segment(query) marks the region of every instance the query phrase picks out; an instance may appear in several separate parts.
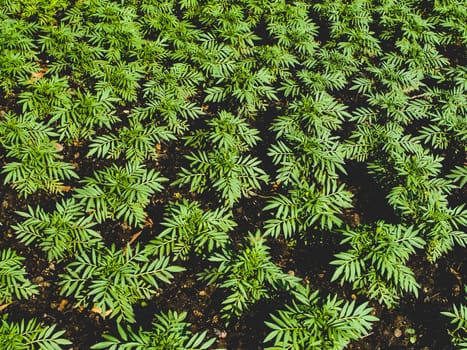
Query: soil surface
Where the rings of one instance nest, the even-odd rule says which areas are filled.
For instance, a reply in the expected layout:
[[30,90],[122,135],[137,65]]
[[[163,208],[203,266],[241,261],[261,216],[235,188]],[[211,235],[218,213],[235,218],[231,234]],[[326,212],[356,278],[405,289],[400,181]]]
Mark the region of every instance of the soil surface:
[[[433,265],[421,257],[415,257],[409,263],[421,287],[419,297],[409,296],[401,298],[400,306],[392,310],[388,310],[373,302],[375,314],[380,320],[369,335],[358,341],[351,343],[348,348],[355,350],[401,349],[441,350],[453,348],[447,330],[448,320],[439,312],[449,310],[452,304],[462,302],[465,298],[462,287],[465,280],[467,264],[465,250],[458,248]],[[72,341],[74,350],[85,350],[98,341],[102,333],[114,331],[113,321],[104,319],[101,315],[86,308],[75,308],[74,300],[60,296],[57,282],[65,264],[49,264],[41,251],[24,245],[17,241],[9,226],[19,221],[16,210],[26,210],[28,204],[33,206],[38,205],[52,209],[59,196],[38,193],[22,200],[9,186],[2,186],[0,190],[2,200],[0,208],[1,233],[0,248],[12,247],[19,255],[26,257],[25,264],[31,280],[40,286],[41,293],[27,301],[15,302],[3,308],[0,313],[8,312],[10,320],[37,318],[45,324],[55,324],[66,331],[65,336]],[[153,314],[170,309],[188,312],[188,319],[194,331],[208,330],[210,336],[217,338],[216,347],[251,350],[264,348],[262,341],[268,331],[264,323],[270,313],[289,301],[289,296],[281,295],[256,305],[240,319],[232,321],[228,327],[224,327],[219,312],[225,293],[221,290],[198,281],[196,275],[209,264],[194,255],[184,265],[186,271],[176,275],[172,283],[162,288],[159,295],[143,306],[136,306],[137,324],[149,329]],[[333,271],[330,262],[338,249],[339,238],[335,234],[324,233],[315,235],[314,242],[300,243],[293,247],[280,240],[270,241],[272,257],[283,270],[302,278],[315,289],[319,289],[323,295],[335,293],[344,298],[364,301],[364,297],[352,294],[350,287],[329,282]],[[387,204],[383,193],[359,165],[349,165],[347,184],[354,194],[354,208],[343,215],[346,224],[351,226],[380,219],[395,221],[396,217]],[[243,200],[234,209],[235,219],[239,226],[237,232],[248,232],[260,227],[266,216],[262,209],[269,196],[280,189],[271,187],[268,192]],[[208,200],[192,194],[169,189],[154,197],[148,211],[153,226],[145,228],[137,240],[141,243],[147,242],[160,230],[164,204],[178,196]],[[99,227],[106,243],[124,246],[136,231],[116,223],[106,222]],[[158,164],[165,176],[173,178],[182,161],[179,145],[164,145]],[[85,146],[73,146],[65,150],[65,157],[74,160],[81,178],[92,173],[93,169],[105,164],[79,156],[86,153]],[[242,240],[240,234],[232,240]]]

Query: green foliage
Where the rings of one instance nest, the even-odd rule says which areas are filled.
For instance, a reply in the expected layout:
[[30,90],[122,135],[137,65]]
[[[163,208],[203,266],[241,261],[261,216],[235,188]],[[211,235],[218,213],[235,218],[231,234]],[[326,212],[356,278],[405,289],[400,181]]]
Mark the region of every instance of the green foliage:
[[25,83],[26,90],[20,93],[18,102],[22,105],[22,109],[23,113],[28,112],[34,114],[37,118],[44,119],[55,109],[71,105],[71,91],[68,80],[64,77],[59,77],[56,75],[52,75],[49,77],[48,75],[38,79],[32,79],[26,82]]
[[156,192],[161,192],[164,188],[162,183],[167,180],[165,177],[161,176],[159,172],[152,169],[146,169],[143,164],[127,162],[124,168],[115,164],[102,170],[95,171],[93,178],[88,177],[81,181],[84,185],[82,188],[77,188],[75,197],[85,206],[85,209],[99,224],[107,219],[122,219],[126,223],[133,226],[142,226],[146,216],[144,209],[149,204],[151,196]]
[[[149,80],[144,84],[143,89],[144,104],[135,108],[131,115],[140,121],[147,120],[157,126],[164,126],[174,134],[181,135],[189,129],[189,120],[197,119],[204,114],[202,107],[194,101],[200,84],[204,78],[196,69],[187,64],[179,62],[172,65],[167,64],[167,68],[159,62],[152,64],[155,65],[153,74]],[[156,43],[162,46],[162,42]]]
[[343,209],[351,207],[352,194],[346,190],[344,185],[338,183],[339,173],[344,173],[345,152],[339,141],[339,137],[332,135],[349,115],[346,111],[346,107],[338,102],[331,96],[323,91],[312,95],[302,96],[290,104],[287,110],[287,114],[277,117],[274,121],[271,128],[275,133],[277,142],[271,146],[268,155],[272,157],[272,162],[278,166],[277,181],[289,186],[288,193],[275,195],[268,203],[264,209],[274,211],[274,218],[267,220],[265,224],[266,233],[277,237],[282,233],[287,239],[297,234],[307,238],[306,232],[309,228],[330,230],[341,225],[342,221],[338,216]]
[[[108,312],[120,321],[134,321],[133,305],[157,294],[157,280],[168,280],[178,268],[169,266],[170,259],[210,258],[215,267],[201,275],[208,283],[216,283],[228,294],[223,306],[223,317],[238,316],[258,300],[273,296],[278,289],[295,290],[296,304],[274,314],[266,341],[272,349],[338,349],[367,333],[373,320],[367,304],[346,303],[332,296],[323,299],[299,286],[296,279],[283,273],[273,262],[264,237],[249,235],[249,243],[235,248],[228,239],[237,240],[234,218],[293,248],[295,242],[317,242],[314,235],[333,234],[347,223],[358,224],[352,216],[379,195],[366,193],[380,190],[394,213],[394,226],[375,219],[380,214],[361,212],[365,225],[345,230],[342,250],[336,253],[334,280],[351,283],[354,289],[392,308],[405,293],[417,294],[418,285],[407,261],[421,248],[429,262],[441,261],[456,247],[466,247],[467,210],[461,199],[467,182],[465,162],[467,95],[467,72],[464,61],[467,38],[467,12],[462,0],[411,1],[329,0],[310,1],[256,0],[167,0],[161,1],[115,0],[0,0],[0,158],[5,184],[10,183],[29,203],[20,202],[19,222],[6,221],[6,248],[11,231],[34,251],[41,249],[50,261],[69,266],[61,283],[63,294],[71,296],[105,316]],[[95,348],[210,348],[214,342],[203,333],[191,334],[183,312],[159,314],[153,329],[119,328],[119,336],[109,335]],[[105,230],[106,219],[121,222],[132,245],[144,226],[143,246],[118,250]],[[10,291],[5,302],[37,293],[37,288],[28,284],[12,250],[2,250],[20,271],[6,282],[30,292]],[[463,308],[457,306],[449,316],[456,328],[451,332],[456,343],[463,334]],[[179,202],[169,202],[161,172],[174,180],[170,186],[182,186]],[[152,226],[146,211],[154,201],[166,207],[165,216]],[[379,189],[362,183],[357,177],[361,169],[374,179]],[[1,210],[6,216],[14,201],[7,192]],[[99,224],[108,246],[103,243],[94,226]],[[248,213],[249,208],[263,209],[265,216]],[[93,174],[79,179],[91,162]],[[45,208],[54,193],[55,208]],[[73,166],[62,159],[74,155]],[[74,178],[80,180],[80,188],[75,189]]]
[[337,171],[345,173],[344,164],[344,152],[339,142],[339,138],[332,135],[333,131],[338,130],[344,119],[350,115],[345,111],[346,107],[338,102],[331,96],[323,91],[310,96],[304,96],[290,104],[287,114],[279,117],[274,121],[271,128],[275,133],[278,139],[277,143],[272,145],[268,154],[272,157],[274,164],[279,165],[277,180],[286,184],[300,183],[305,179],[312,179],[319,183],[324,185],[330,181],[338,178]]
[[341,243],[350,245],[350,249],[339,253],[335,255],[336,259],[330,263],[337,267],[332,277],[332,281],[340,279],[342,285],[345,281],[352,282],[353,289],[365,293],[370,299],[374,299],[390,308],[396,306],[402,293],[410,292],[418,296],[419,285],[416,281],[414,273],[407,265],[410,255],[415,254],[415,248],[422,249],[425,244],[424,240],[418,236],[418,231],[411,227],[405,227],[401,225],[391,225],[380,221],[374,226],[363,226],[356,230],[345,230],[343,233],[345,237]]
[[262,299],[271,297],[271,292],[280,288],[287,290],[297,285],[300,279],[292,275],[284,273],[271,259],[269,248],[266,244],[266,241],[259,231],[254,235],[249,233],[246,244],[241,247],[240,251],[236,252],[232,250],[223,249],[221,253],[216,253],[208,259],[219,266],[204,271],[199,276],[202,280],[206,280],[209,284],[218,283],[219,287],[227,289],[230,293],[223,302],[222,317],[228,320],[233,316],[240,317],[244,311],[249,309],[252,304]]
[[182,202],[170,203],[164,217],[162,224],[165,228],[156,238],[149,243],[148,249],[153,250],[155,255],[161,256],[162,255],[173,254],[174,260],[181,259],[188,259],[191,252],[198,254],[202,254],[209,253],[218,248],[224,248],[229,239],[228,233],[238,225],[232,219],[232,213],[219,208],[215,210],[203,210],[200,203],[183,200]]
[[89,92],[84,93],[77,89],[72,100],[68,100],[63,104],[52,109],[49,124],[56,125],[56,129],[60,135],[60,139],[70,141],[89,140],[96,133],[96,129],[105,127],[110,129],[112,125],[120,119],[114,115],[114,104],[118,99],[110,97],[109,92],[105,91],[99,94],[95,95]]
[[25,0],[20,0],[11,2],[7,0],[0,0],[0,7],[1,13],[5,13],[11,15],[17,15],[24,19],[36,19],[39,24],[44,25],[52,25],[56,23],[55,17],[57,12],[65,9],[68,5],[68,0],[39,0],[32,2]]
[[208,123],[209,128],[205,131],[201,130],[186,138],[186,144],[192,147],[206,149],[193,153],[185,157],[190,161],[190,168],[183,168],[174,184],[183,185],[190,184],[190,191],[203,192],[212,187],[219,193],[225,206],[231,207],[243,197],[248,197],[261,188],[261,182],[266,182],[270,179],[264,170],[260,168],[260,160],[248,154],[244,155],[245,152],[255,146],[259,140],[258,131],[252,128],[245,119],[222,110],[217,117],[211,119]]
[[97,81],[95,88],[99,94],[109,94],[110,96],[114,96],[125,102],[135,102],[137,99],[137,91],[140,87],[139,81],[143,76],[143,69],[137,61],[129,63],[118,62],[117,64],[113,64],[106,61],[101,61],[100,64],[99,69],[94,72],[93,76]]
[[145,331],[140,328],[136,332],[129,328],[125,329],[119,328],[120,339],[111,335],[104,334],[105,341],[100,342],[92,346],[91,349],[95,349],[124,350],[128,349],[137,350],[165,350],[169,349],[190,350],[203,350],[210,349],[215,342],[215,338],[207,339],[207,331],[200,333],[192,333],[189,329],[191,323],[185,322],[187,312],[178,313],[174,311],[169,311],[166,313],[160,313],[156,315],[156,321],[152,323],[152,327],[151,331]]
[[9,162],[2,168],[2,173],[6,175],[4,181],[5,184],[12,183],[12,185],[19,193],[25,197],[39,190],[45,190],[52,193],[62,192],[63,188],[63,180],[78,177],[72,165],[68,163],[60,161],[62,157],[60,156],[61,146],[51,138],[57,136],[52,129],[39,122],[30,114],[26,114],[18,117],[7,112],[0,120],[0,138],[2,145],[7,151],[7,156],[18,159],[18,161]]
[[83,250],[102,245],[100,234],[92,228],[97,224],[93,220],[92,216],[84,216],[83,207],[76,203],[75,199],[67,199],[57,203],[55,211],[51,213],[47,213],[43,208],[39,207],[34,208],[28,205],[28,212],[16,212],[25,219],[16,225],[11,226],[16,231],[17,237],[21,242],[29,245],[33,244],[38,246],[46,253],[49,261],[59,261],[73,256]]
[[271,330],[264,339],[265,343],[274,343],[264,348],[269,350],[290,349],[290,350],[309,349],[313,350],[326,349],[340,350],[345,348],[350,342],[368,334],[374,322],[379,320],[372,313],[373,309],[369,307],[367,302],[357,306],[355,301],[349,302],[329,296],[325,298],[320,298],[317,291],[311,292],[310,288],[299,286],[293,293],[295,299],[291,305],[287,305],[285,310],[280,310],[275,314],[271,314],[271,321],[264,322]]
[[222,84],[222,86],[214,86],[206,89],[206,93],[205,102],[210,102],[219,103],[228,99],[229,97],[234,99],[237,104],[238,113],[243,114],[250,115],[260,110],[265,110],[269,102],[277,100],[276,93],[271,84],[274,80],[274,76],[265,68],[261,68],[257,71],[253,71],[249,68],[250,62],[246,61],[244,64],[240,64],[235,67],[233,72],[218,77],[218,84]]
[[342,208],[351,208],[351,202],[352,194],[344,189],[344,185],[339,186],[333,183],[321,189],[317,186],[304,183],[295,185],[296,189],[289,190],[287,195],[277,195],[272,198],[264,208],[266,210],[275,210],[274,218],[268,219],[265,223],[265,234],[270,234],[275,237],[279,237],[281,234],[288,239],[298,234],[306,239],[309,238],[307,234],[307,229],[311,229],[331,230],[342,225],[342,221],[338,215],[342,212]]
[[14,299],[26,299],[39,293],[38,287],[30,282],[26,277],[27,273],[22,262],[26,259],[17,255],[15,251],[8,248],[0,250],[0,303],[2,304],[10,302]]
[[6,315],[1,318],[0,333],[0,346],[6,350],[28,350],[32,349],[45,350],[56,350],[69,349],[66,346],[73,344],[70,341],[62,337],[65,331],[61,330],[56,330],[56,325],[46,326],[42,325],[35,319],[31,319],[27,321],[23,320],[19,322],[11,322],[7,320]]
[[162,141],[167,141],[175,139],[174,135],[167,127],[151,125],[145,125],[134,118],[129,118],[129,127],[125,126],[118,130],[118,134],[111,134],[101,135],[95,138],[91,144],[87,157],[95,154],[100,157],[119,159],[124,155],[129,162],[141,162],[147,159],[157,159],[156,145]]
[[[458,306],[454,304],[452,307],[452,311],[441,312],[441,314],[450,318],[450,323],[454,328],[448,331],[451,337],[452,344],[458,348],[463,350],[467,349],[467,305],[461,304]],[[467,287],[463,286],[466,293],[467,291]]]
[[22,83],[27,80],[31,72],[37,72],[39,67],[35,60],[37,59],[36,47],[34,43],[33,37],[36,33],[37,29],[37,25],[22,20],[5,17],[0,17],[0,49],[2,53],[0,60],[0,90],[3,96],[11,96],[15,90]]
[[181,267],[169,265],[169,257],[155,258],[145,249],[141,249],[138,244],[134,247],[127,245],[125,249],[117,249],[113,246],[109,248],[96,249],[92,248],[77,255],[74,261],[68,264],[60,282],[62,295],[74,297],[77,301],[77,305],[94,306],[105,317],[109,312],[111,318],[116,317],[117,322],[125,321],[134,323],[135,319],[133,305],[140,301],[148,299],[157,294],[159,287],[159,280],[168,284],[173,277],[172,273],[183,271]]
[[467,184],[467,166],[456,166],[447,177],[451,179],[455,182],[459,182],[459,187],[462,188]]
[[427,252],[427,256],[430,261],[436,261],[457,246],[464,247],[467,245],[467,235],[464,229],[467,223],[467,210],[465,209],[465,205],[460,205],[453,208],[447,208],[443,206],[440,208],[429,209],[424,217],[426,221],[420,224],[421,229],[425,231],[428,241]]
[[[415,154],[405,154],[401,152],[391,152],[391,163],[384,163],[380,160],[370,164],[370,171],[380,178],[379,181],[386,184],[390,191],[387,197],[389,204],[393,206],[403,219],[410,223],[416,223],[427,242],[427,256],[430,261],[435,261],[451,250],[457,245],[464,247],[467,243],[467,235],[461,230],[467,224],[467,212],[462,204],[452,208],[449,204],[449,195],[456,187],[454,182],[462,179],[458,174],[460,168],[455,169],[454,173],[445,178],[440,177],[443,158],[434,156],[423,149],[416,148]],[[390,173],[396,173],[398,177],[389,177]]]

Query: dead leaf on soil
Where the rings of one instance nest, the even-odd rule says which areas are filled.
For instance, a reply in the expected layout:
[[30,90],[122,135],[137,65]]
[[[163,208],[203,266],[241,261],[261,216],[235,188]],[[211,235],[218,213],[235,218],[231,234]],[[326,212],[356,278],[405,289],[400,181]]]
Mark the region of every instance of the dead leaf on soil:
[[57,308],[57,309],[59,312],[63,312],[66,306],[69,302],[67,299],[62,299],[60,302],[60,303]]
[[197,318],[201,318],[203,315],[204,314],[200,311],[195,309],[194,311],[193,309],[193,313]]
[[146,218],[144,222],[143,227],[152,228],[153,226],[153,220],[151,218],[147,217]]
[[281,185],[282,183],[281,181],[277,181],[272,184],[272,189],[273,191],[277,191]]
[[142,232],[141,230],[132,235],[129,241],[130,246],[141,234]]
[[61,192],[68,192],[72,190],[72,187],[71,186],[67,186],[63,185],[64,186],[59,186],[58,190]]
[[449,268],[451,274],[453,274],[456,279],[460,282],[462,281],[462,278],[459,272],[457,271],[452,267]]
[[48,68],[47,67],[43,67],[39,72],[35,72],[31,73],[31,77],[30,82],[33,83],[37,81],[43,77],[48,70]]
[[92,307],[91,311],[97,313],[102,316],[105,317],[106,317],[112,313],[112,310],[111,309],[106,311],[104,315],[102,312],[102,309],[97,307]]
[[10,305],[13,303],[11,302],[1,305],[0,306],[0,312],[4,310]]
[[213,330],[216,336],[220,339],[225,339],[227,336],[227,332],[224,330],[220,330],[216,328],[213,329]]

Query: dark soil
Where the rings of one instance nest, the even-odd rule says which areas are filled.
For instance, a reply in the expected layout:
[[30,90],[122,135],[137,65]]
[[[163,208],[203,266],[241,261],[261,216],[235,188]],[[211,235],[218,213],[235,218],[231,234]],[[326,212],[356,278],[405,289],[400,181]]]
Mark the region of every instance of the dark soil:
[[[464,249],[457,249],[433,265],[420,256],[412,260],[411,265],[421,286],[418,298],[408,296],[401,299],[400,307],[390,311],[373,302],[375,314],[380,320],[376,323],[372,333],[348,347],[355,350],[406,349],[442,350],[452,348],[446,327],[449,321],[439,312],[448,310],[452,304],[462,302],[464,297],[462,288],[466,274],[466,257]],[[1,233],[0,248],[12,247],[19,255],[26,257],[25,264],[31,280],[40,286],[41,294],[26,301],[15,302],[3,309],[0,313],[7,312],[12,321],[35,317],[45,324],[55,324],[66,331],[65,336],[73,342],[73,350],[85,350],[102,338],[101,334],[107,332],[116,333],[114,322],[87,308],[75,307],[75,301],[61,296],[57,283],[66,263],[49,264],[44,254],[38,249],[26,246],[16,240],[10,226],[20,219],[14,211],[27,210],[27,205],[39,206],[52,211],[60,196],[39,192],[24,199],[8,186],[2,186],[0,190],[2,201],[0,207]],[[162,288],[159,295],[143,306],[135,306],[137,325],[149,329],[154,313],[170,310],[187,311],[193,331],[208,330],[209,336],[217,337],[216,347],[251,350],[264,348],[262,342],[268,330],[264,323],[271,313],[290,301],[288,295],[274,295],[268,300],[256,304],[238,320],[233,320],[226,328],[219,314],[225,296],[224,291],[198,281],[196,275],[209,265],[208,260],[193,255],[184,265],[186,272],[177,274],[171,284]],[[293,248],[280,240],[270,241],[271,253],[276,263],[285,271],[300,277],[314,289],[319,289],[323,295],[334,293],[346,299],[365,299],[352,293],[350,286],[342,286],[330,282],[333,271],[330,262],[339,250],[339,237],[334,233],[313,233],[311,242],[298,241]],[[345,212],[342,217],[346,224],[352,226],[383,220],[396,223],[397,217],[387,202],[385,192],[368,173],[364,165],[350,162],[346,169],[348,173],[343,179],[354,195],[354,208]],[[240,243],[244,233],[258,229],[269,215],[262,210],[269,196],[282,189],[270,188],[254,197],[242,200],[234,209],[235,219],[239,226],[231,236],[234,243]],[[162,229],[160,223],[163,216],[164,205],[178,196],[199,200],[207,205],[216,201],[211,195],[198,195],[170,187],[163,192],[155,195],[147,210],[152,226],[144,228],[137,240],[144,245]],[[162,144],[157,162],[147,163],[149,167],[156,167],[172,182],[185,161],[183,156],[186,151],[180,141],[168,144]],[[81,179],[114,162],[109,160],[86,158],[87,145],[71,145],[64,148],[64,160],[73,163]],[[118,247],[123,247],[137,230],[127,227],[116,222],[105,222],[98,227],[107,246],[114,244]],[[256,127],[260,130],[263,144],[259,146],[255,155],[262,160],[264,169],[269,173],[276,171],[270,160],[263,151],[274,138],[264,125],[269,125],[268,112],[258,118]],[[71,188],[78,186],[78,181],[70,183]],[[2,154],[0,163],[6,162]]]
[[[466,258],[464,249],[457,249],[433,265],[421,257],[414,258],[410,264],[421,286],[418,298],[410,296],[402,298],[399,308],[388,310],[373,302],[376,315],[380,320],[368,336],[350,345],[349,349],[369,350],[384,349],[415,349],[434,350],[453,349],[447,331],[448,320],[439,312],[448,310],[452,304],[461,302],[464,297],[462,289],[466,274]],[[86,308],[75,307],[73,300],[60,296],[57,282],[65,264],[49,264],[41,251],[19,243],[9,227],[18,221],[15,210],[25,210],[28,205],[40,205],[49,209],[57,201],[57,197],[40,193],[23,200],[10,187],[1,187],[0,192],[3,200],[0,207],[1,233],[0,248],[13,247],[21,256],[26,257],[25,264],[31,280],[40,286],[41,294],[26,301],[16,302],[4,308],[1,313],[7,312],[11,320],[29,319],[35,317],[45,324],[57,324],[59,328],[66,330],[65,336],[74,343],[72,349],[86,350],[97,341],[104,332],[115,331],[113,322]],[[275,295],[269,300],[257,304],[240,319],[232,321],[226,328],[219,313],[224,296],[223,291],[198,281],[195,275],[209,265],[206,261],[194,255],[185,265],[186,272],[177,274],[171,285],[164,286],[159,295],[145,305],[136,307],[137,324],[148,329],[155,312],[171,309],[188,312],[188,319],[194,331],[208,329],[209,335],[218,338],[216,346],[229,349],[264,349],[262,341],[268,331],[264,323],[269,314],[289,301],[287,295]],[[275,261],[283,270],[301,277],[315,289],[319,289],[323,295],[335,293],[344,298],[365,300],[363,296],[353,295],[350,288],[329,282],[333,271],[329,263],[338,249],[339,236],[329,233],[315,234],[313,242],[298,242],[294,248],[279,240],[270,242]],[[381,219],[393,221],[396,217],[385,201],[384,194],[378,186],[366,173],[365,169],[351,164],[346,181],[355,196],[354,210],[346,212],[343,218],[349,226]],[[235,209],[238,232],[252,231],[259,227],[268,214],[261,211],[268,197],[276,189],[270,189],[270,193],[243,200]],[[145,228],[137,240],[141,243],[149,241],[160,228],[164,203],[174,198],[175,191],[167,190],[153,198],[153,202],[147,210],[154,226]],[[114,244],[122,247],[136,231],[115,223],[107,222],[99,227],[107,245]],[[159,163],[165,176],[174,177],[181,160],[179,146],[172,145],[162,150]],[[88,175],[97,164],[91,160],[83,160],[75,154],[85,154],[84,146],[71,149],[66,153],[69,158],[75,158],[81,177]],[[181,193],[187,197],[192,197],[190,193]],[[240,241],[240,235],[232,240]]]

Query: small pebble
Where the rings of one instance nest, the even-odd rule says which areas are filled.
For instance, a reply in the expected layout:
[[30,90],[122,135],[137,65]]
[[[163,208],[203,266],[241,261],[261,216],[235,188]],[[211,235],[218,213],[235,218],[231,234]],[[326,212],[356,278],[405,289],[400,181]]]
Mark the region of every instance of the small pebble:
[[213,330],[215,334],[218,338],[223,339],[227,337],[227,332],[222,330],[220,330],[216,328],[213,329]]
[[65,308],[68,303],[68,300],[64,299],[63,298],[60,302],[60,303],[57,308],[57,309],[59,312],[63,312]]
[[394,335],[397,339],[398,338],[402,336],[402,332],[400,328],[396,328],[394,331]]
[[37,283],[38,284],[44,281],[44,278],[42,276],[38,276],[32,279],[33,284],[34,283]]
[[196,310],[193,310],[193,314],[197,317],[199,318],[203,316],[203,313],[198,310],[194,309]]

